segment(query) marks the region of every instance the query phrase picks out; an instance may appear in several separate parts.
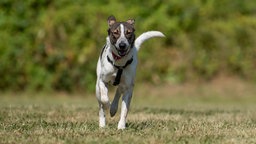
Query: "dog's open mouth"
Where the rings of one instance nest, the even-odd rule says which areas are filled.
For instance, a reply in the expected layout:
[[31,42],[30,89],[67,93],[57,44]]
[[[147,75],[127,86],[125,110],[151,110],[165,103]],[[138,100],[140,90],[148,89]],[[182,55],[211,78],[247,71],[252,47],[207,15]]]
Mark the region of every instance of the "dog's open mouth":
[[127,50],[118,50],[118,54],[121,56],[125,56],[127,52]]

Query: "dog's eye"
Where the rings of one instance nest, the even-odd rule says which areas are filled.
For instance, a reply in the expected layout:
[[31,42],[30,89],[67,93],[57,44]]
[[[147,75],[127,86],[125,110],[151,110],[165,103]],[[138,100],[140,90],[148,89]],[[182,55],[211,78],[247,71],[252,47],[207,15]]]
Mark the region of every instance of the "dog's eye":
[[117,35],[118,33],[119,35],[119,31],[118,30],[114,30],[113,33]]
[[131,34],[131,32],[132,31],[128,30],[126,32],[127,35]]

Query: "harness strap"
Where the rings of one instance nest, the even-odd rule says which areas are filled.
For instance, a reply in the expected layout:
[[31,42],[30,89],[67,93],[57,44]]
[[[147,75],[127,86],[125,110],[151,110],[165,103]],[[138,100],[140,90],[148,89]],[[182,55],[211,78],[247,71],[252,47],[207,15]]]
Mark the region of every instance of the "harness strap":
[[118,69],[117,74],[115,78],[115,80],[113,84],[115,86],[117,86],[120,82],[121,77],[123,70],[124,69],[133,62],[133,57],[129,60],[128,60],[124,66],[119,66],[115,65],[113,61],[107,56],[107,58],[108,62],[112,64],[114,67]]
[[113,83],[114,87],[115,86],[119,85],[121,77],[123,70],[124,69],[118,69],[116,77],[114,82]]

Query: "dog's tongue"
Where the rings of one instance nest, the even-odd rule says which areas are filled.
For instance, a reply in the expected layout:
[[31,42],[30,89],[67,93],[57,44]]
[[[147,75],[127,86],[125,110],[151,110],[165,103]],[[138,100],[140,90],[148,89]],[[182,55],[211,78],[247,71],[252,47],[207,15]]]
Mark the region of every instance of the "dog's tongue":
[[125,50],[122,50],[118,51],[118,52],[120,56],[125,56],[126,55],[126,51]]

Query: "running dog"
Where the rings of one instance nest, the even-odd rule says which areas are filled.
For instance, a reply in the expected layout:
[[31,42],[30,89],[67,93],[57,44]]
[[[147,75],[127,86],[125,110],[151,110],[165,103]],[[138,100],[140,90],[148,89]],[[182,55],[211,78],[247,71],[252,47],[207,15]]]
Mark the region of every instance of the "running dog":
[[[102,50],[98,60],[97,67],[96,97],[99,103],[99,127],[105,127],[106,123],[105,112],[110,106],[110,114],[112,118],[116,114],[118,107],[118,103],[122,94],[122,99],[120,119],[118,125],[118,129],[125,129],[126,125],[126,118],[128,113],[133,91],[135,77],[136,73],[137,61],[138,61],[137,54],[142,43],[148,39],[155,37],[165,37],[162,33],[158,31],[149,31],[142,34],[135,40],[135,36],[134,19],[130,19],[125,22],[117,22],[115,16],[110,16],[108,19],[108,24],[109,28],[108,31],[108,35],[106,39],[106,43]],[[115,96],[111,104],[108,95],[108,86],[110,85],[118,86],[116,90]]]

